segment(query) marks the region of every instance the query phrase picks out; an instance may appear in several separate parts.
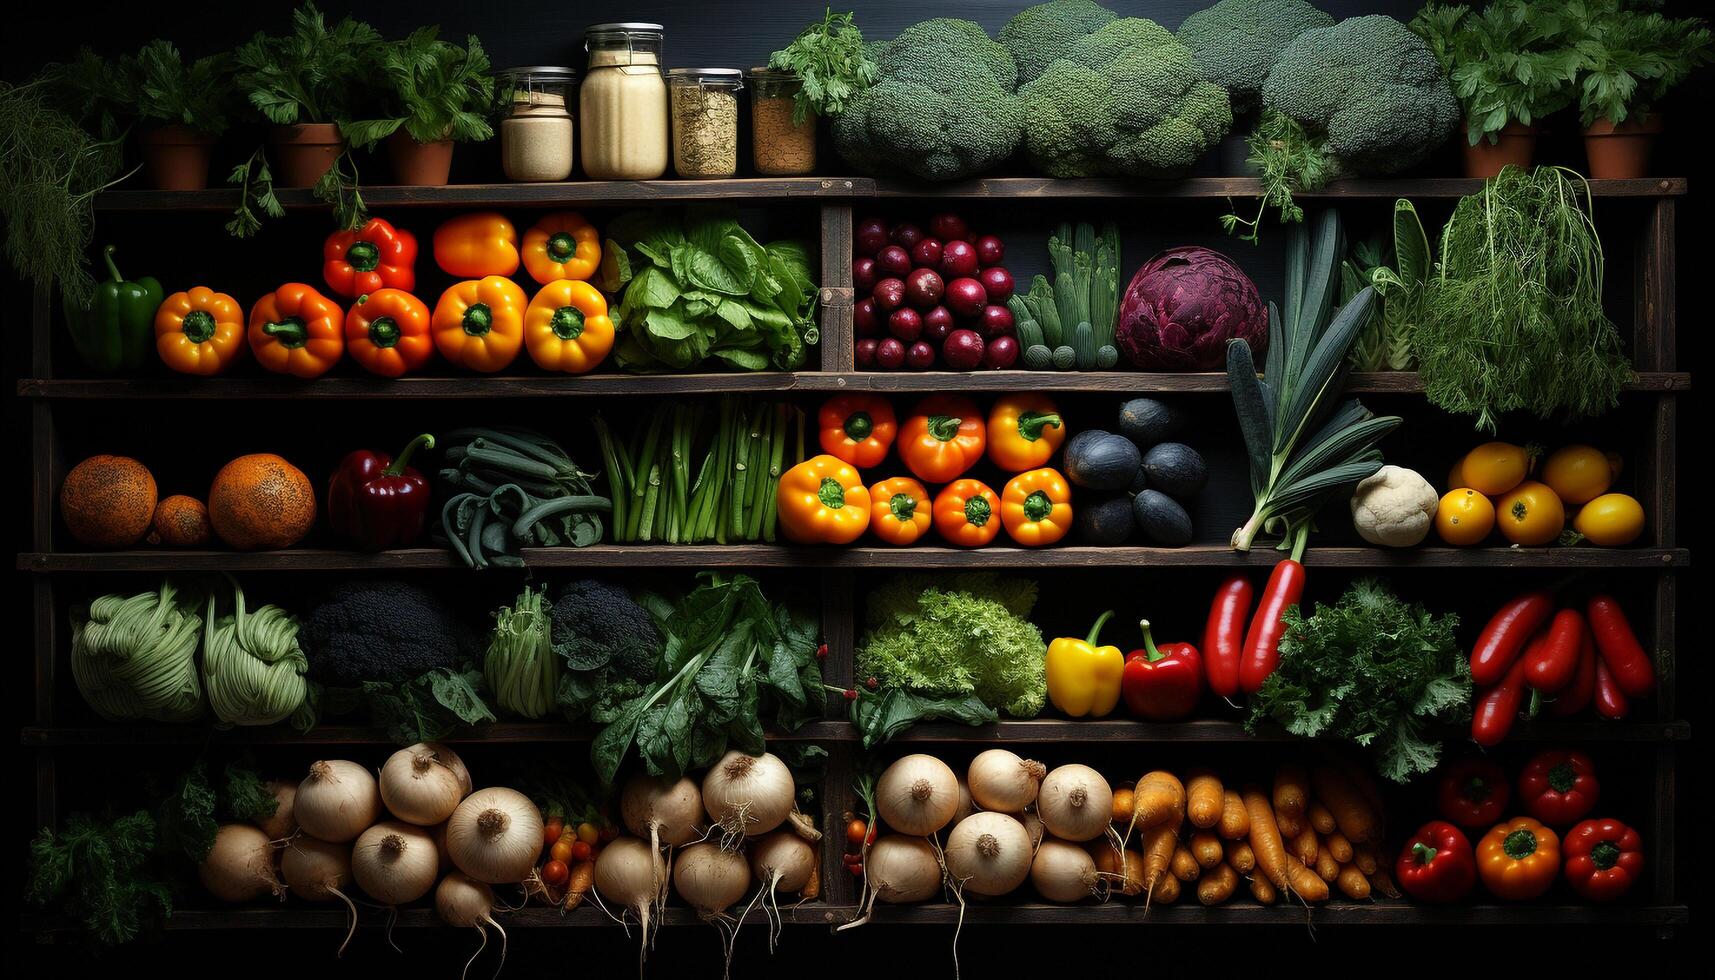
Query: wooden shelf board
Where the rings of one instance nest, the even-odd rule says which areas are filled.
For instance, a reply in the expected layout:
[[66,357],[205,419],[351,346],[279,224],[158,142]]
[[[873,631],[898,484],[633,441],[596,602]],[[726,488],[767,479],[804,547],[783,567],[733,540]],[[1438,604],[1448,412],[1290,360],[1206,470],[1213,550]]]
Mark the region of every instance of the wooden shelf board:
[[[993,177],[941,184],[894,180],[876,180],[876,194],[882,197],[963,199],[1003,198],[1086,199],[1140,198],[1145,199],[1259,197],[1262,193],[1260,180],[1249,177],[1195,177],[1178,180],[1136,180],[1113,178],[1059,179],[1042,177]],[[1457,198],[1477,193],[1485,182],[1474,178],[1432,177],[1406,177],[1333,181],[1317,192],[1294,192],[1294,198],[1313,199]],[[1688,179],[1667,177],[1624,180],[1590,180],[1593,196],[1654,198],[1680,196],[1688,192]]]

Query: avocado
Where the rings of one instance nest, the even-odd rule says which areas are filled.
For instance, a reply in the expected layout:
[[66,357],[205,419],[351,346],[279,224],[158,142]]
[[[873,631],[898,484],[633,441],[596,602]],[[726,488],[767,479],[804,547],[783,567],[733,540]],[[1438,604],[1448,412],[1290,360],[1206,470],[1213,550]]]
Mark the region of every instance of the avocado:
[[1185,444],[1173,442],[1166,442],[1153,446],[1144,456],[1143,467],[1151,486],[1181,501],[1193,498],[1206,486],[1208,476],[1206,464],[1198,452]]
[[1143,450],[1176,437],[1184,429],[1187,420],[1184,412],[1156,399],[1141,397],[1126,401],[1120,408],[1118,426],[1121,433]]
[[1151,543],[1167,547],[1180,547],[1191,542],[1193,535],[1193,529],[1190,517],[1184,508],[1172,498],[1156,490],[1146,490],[1133,497],[1133,517],[1144,538]]

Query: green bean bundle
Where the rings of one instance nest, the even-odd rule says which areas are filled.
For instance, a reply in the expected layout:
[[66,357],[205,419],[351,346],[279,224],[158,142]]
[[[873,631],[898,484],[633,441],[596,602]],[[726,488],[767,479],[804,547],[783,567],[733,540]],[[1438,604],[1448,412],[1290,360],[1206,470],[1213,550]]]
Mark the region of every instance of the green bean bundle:
[[599,542],[605,532],[600,514],[613,509],[610,499],[594,494],[589,474],[579,469],[562,447],[544,435],[525,429],[468,428],[449,433],[442,442],[444,452],[438,476],[446,497],[437,534],[467,566],[479,569],[491,565],[522,567],[522,559],[516,552],[523,547],[585,546]]
[[203,715],[204,701],[195,658],[204,623],[195,597],[182,594],[171,582],[164,582],[158,591],[147,591],[132,596],[108,595],[93,600],[85,616],[74,618],[71,657],[72,675],[81,695],[100,716],[109,721],[140,720],[168,723],[191,721]]

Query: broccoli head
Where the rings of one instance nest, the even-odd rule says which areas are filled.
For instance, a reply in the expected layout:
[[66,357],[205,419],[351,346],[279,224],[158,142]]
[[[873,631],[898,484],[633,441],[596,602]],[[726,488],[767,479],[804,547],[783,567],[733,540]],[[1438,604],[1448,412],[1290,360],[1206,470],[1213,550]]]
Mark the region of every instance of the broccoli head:
[[1245,113],[1257,108],[1265,79],[1276,58],[1298,35],[1309,29],[1331,27],[1336,19],[1303,0],[1220,0],[1212,6],[1189,15],[1180,26],[1176,36],[1190,50],[1205,79],[1227,88],[1234,113]]
[[999,40],[1011,53],[1017,63],[1019,84],[1024,84],[1042,75],[1054,61],[1067,56],[1077,41],[1095,32],[1119,16],[1092,0],[1051,0],[1025,9],[1013,17],[1000,31]]
[[871,174],[905,173],[930,180],[953,180],[983,172],[1009,158],[1017,148],[1025,124],[1022,105],[1016,96],[1017,68],[1011,54],[972,21],[943,18],[912,25],[895,39],[874,48],[880,79],[849,102],[846,110],[834,119],[832,131],[837,149],[849,164]]
[[653,618],[625,589],[595,579],[581,579],[566,584],[555,597],[550,612],[550,639],[554,648],[573,670],[591,671],[611,667],[625,677],[637,680],[653,679],[662,648],[662,643]]
[[322,683],[340,687],[354,687],[366,681],[408,681],[438,668],[458,670],[474,655],[475,637],[463,623],[448,613],[440,600],[418,586],[398,580],[349,581],[335,586],[303,617],[298,639],[309,661],[309,676]]
[[1287,46],[1270,70],[1263,87],[1263,106],[1301,123],[1309,133],[1324,140],[1326,152],[1340,174],[1388,174],[1410,167],[1447,140],[1459,124],[1460,110],[1444,72],[1425,42],[1399,21],[1383,14],[1346,19],[1333,26],[1304,31]]
[[1188,49],[1157,23],[1139,17],[1114,20],[1074,42],[1064,57],[1055,60],[1044,73],[1018,90],[1030,123],[1025,135],[1025,154],[1036,168],[1055,177],[1106,175],[1152,177],[1181,173],[1226,135],[1233,121],[1226,91],[1200,77]]

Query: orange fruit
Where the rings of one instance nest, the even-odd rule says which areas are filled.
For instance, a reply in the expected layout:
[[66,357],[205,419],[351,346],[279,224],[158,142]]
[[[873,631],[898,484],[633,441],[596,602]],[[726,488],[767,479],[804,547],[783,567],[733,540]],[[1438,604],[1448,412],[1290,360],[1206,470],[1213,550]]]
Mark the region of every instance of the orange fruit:
[[1487,537],[1495,524],[1495,508],[1487,497],[1469,488],[1460,488],[1449,491],[1440,499],[1435,517],[1435,527],[1441,539],[1449,545],[1466,546],[1479,543]]
[[1565,528],[1565,511],[1563,503],[1550,487],[1537,481],[1524,481],[1496,502],[1496,522],[1501,533],[1510,543],[1527,546],[1542,546],[1554,542]]
[[112,455],[95,455],[80,462],[67,474],[60,488],[59,501],[62,519],[74,539],[89,547],[107,549],[126,548],[136,544],[149,529],[157,503],[157,484],[150,471],[140,462],[132,458]]
[[221,469],[212,483],[207,504],[211,526],[223,542],[238,550],[279,549],[289,547],[303,538],[312,528],[316,512],[316,496],[313,486],[303,472],[275,454],[253,454],[234,459]]

